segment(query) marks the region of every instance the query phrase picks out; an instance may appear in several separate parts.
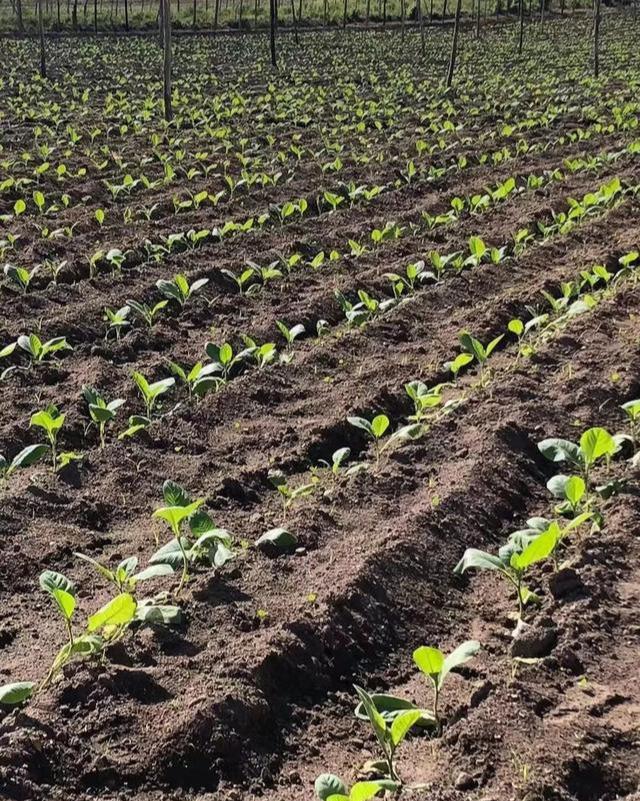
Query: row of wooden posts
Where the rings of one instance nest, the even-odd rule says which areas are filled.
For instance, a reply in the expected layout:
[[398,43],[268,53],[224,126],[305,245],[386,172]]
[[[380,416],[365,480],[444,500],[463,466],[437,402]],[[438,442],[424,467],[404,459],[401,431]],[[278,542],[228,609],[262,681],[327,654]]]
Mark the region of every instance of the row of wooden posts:
[[[172,33],[170,0],[159,0],[159,24],[161,44],[163,49],[163,96],[165,121],[169,122],[173,119],[172,96]],[[456,0],[451,46],[446,79],[447,88],[452,85],[457,57],[462,0]],[[601,14],[601,0],[593,0],[593,67],[595,78],[600,75],[599,43]],[[278,0],[269,0],[270,19],[269,32],[270,55],[272,67],[277,70],[277,59],[276,36],[278,25]],[[47,77],[45,38],[43,15],[43,0],[37,0],[37,12],[40,49],[40,74],[43,79]],[[524,37],[525,0],[519,0],[518,29],[518,53],[522,54]],[[426,49],[424,22],[422,11],[422,0],[416,0],[417,19],[420,31],[422,56]],[[298,43],[298,29],[295,12],[294,0],[291,0],[295,39]],[[480,0],[476,0],[477,13],[476,18],[476,36],[480,34]],[[545,0],[540,0],[540,23],[544,22]],[[97,26],[97,0],[94,0],[94,14]],[[348,0],[344,0],[345,10]],[[402,30],[404,36],[404,23]]]

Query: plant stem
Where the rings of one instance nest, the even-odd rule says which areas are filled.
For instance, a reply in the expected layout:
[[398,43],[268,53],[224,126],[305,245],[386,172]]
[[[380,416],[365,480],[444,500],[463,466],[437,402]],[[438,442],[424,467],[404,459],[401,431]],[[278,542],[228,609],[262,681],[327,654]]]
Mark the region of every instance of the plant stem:
[[187,555],[185,551],[178,532],[178,534],[176,537],[182,556],[183,560],[183,567],[181,579],[178,587],[176,591],[176,597],[179,596],[188,578],[188,564]]

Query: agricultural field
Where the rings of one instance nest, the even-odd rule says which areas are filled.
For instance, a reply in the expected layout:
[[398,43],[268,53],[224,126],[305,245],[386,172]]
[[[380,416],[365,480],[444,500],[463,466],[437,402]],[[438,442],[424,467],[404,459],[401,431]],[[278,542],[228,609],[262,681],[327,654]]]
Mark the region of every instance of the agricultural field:
[[271,68],[268,36],[176,36],[173,45],[172,121],[164,120],[162,51],[155,36],[48,39],[46,78],[39,76],[36,39],[0,38],[0,715],[0,798],[13,800],[278,801],[389,799],[591,801],[637,798],[640,780],[640,690],[637,679],[640,540],[640,18],[624,7],[603,13],[598,78],[594,77],[590,15],[527,19],[519,56],[517,19],[462,26],[453,85],[446,87],[451,27],[288,33],[278,37],[278,68]]

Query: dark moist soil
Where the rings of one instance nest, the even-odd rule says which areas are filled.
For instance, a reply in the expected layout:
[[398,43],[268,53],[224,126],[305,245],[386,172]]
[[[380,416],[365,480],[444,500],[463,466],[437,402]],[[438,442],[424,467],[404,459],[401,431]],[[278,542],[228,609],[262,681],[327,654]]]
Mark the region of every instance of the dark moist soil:
[[[377,754],[368,728],[353,717],[354,682],[429,703],[428,690],[411,663],[412,650],[426,643],[449,649],[468,637],[482,642],[482,653],[451,678],[443,697],[444,731],[442,737],[411,736],[399,751],[399,770],[406,781],[427,785],[412,797],[454,801],[461,798],[597,801],[634,796],[640,779],[637,669],[640,533],[637,476],[617,460],[611,474],[631,478],[626,491],[606,504],[603,532],[577,535],[566,549],[562,583],[543,566],[532,580],[544,599],[530,620],[544,642],[533,665],[510,659],[513,597],[493,574],[456,578],[451,571],[467,546],[494,549],[531,515],[550,515],[552,504],[544,484],[553,472],[535,446],[544,436],[576,437],[591,424],[621,430],[620,403],[640,395],[640,289],[628,279],[591,311],[549,337],[530,360],[516,359],[514,342],[505,342],[492,361],[493,379],[483,390],[473,372],[460,381],[469,401],[432,425],[426,436],[391,453],[377,470],[327,483],[324,492],[293,507],[286,520],[266,474],[279,466],[295,485],[307,479],[309,467],[349,444],[353,460],[373,456],[346,416],[386,411],[397,426],[410,411],[402,386],[411,379],[442,380],[442,363],[457,353],[457,333],[466,327],[485,342],[551,290],[597,262],[615,266],[620,255],[638,244],[638,206],[631,200],[563,236],[531,245],[517,261],[476,268],[421,289],[410,301],[357,332],[340,326],[332,290],[382,292],[384,276],[436,246],[443,254],[461,248],[479,229],[489,244],[502,245],[513,231],[617,174],[632,179],[633,169],[612,167],[601,175],[576,175],[541,192],[525,193],[477,218],[465,218],[435,238],[414,235],[328,274],[296,274],[247,301],[218,284],[212,309],[197,300],[182,316],[161,322],[151,335],[135,330],[118,343],[102,341],[101,306],[124,301],[130,285],[147,289],[170,268],[117,282],[86,282],[65,310],[46,302],[46,335],[68,334],[77,349],[56,364],[13,375],[2,384],[0,434],[10,455],[23,446],[30,413],[54,400],[68,413],[63,448],[86,451],[84,463],[54,478],[41,466],[10,477],[0,511],[5,546],[0,552],[0,682],[36,678],[44,673],[65,635],[48,599],[37,588],[38,575],[45,567],[74,575],[83,616],[108,600],[108,592],[74,550],[113,562],[134,554],[144,563],[166,533],[150,515],[161,503],[161,483],[170,476],[206,502],[217,523],[248,543],[283,522],[300,537],[301,553],[274,559],[241,545],[236,562],[217,573],[198,572],[184,593],[185,624],[177,630],[142,629],[111,649],[105,662],[72,664],[59,682],[22,710],[4,713],[0,726],[0,793],[7,799],[107,799],[222,801],[312,799],[314,777],[328,769],[353,782],[360,765]],[[207,340],[237,339],[240,332],[273,339],[276,318],[313,327],[319,317],[337,325],[328,337],[302,339],[290,364],[246,372],[198,404],[164,405],[165,418],[146,435],[98,450],[78,394],[85,383],[127,399],[125,415],[141,411],[129,374],[164,375],[169,357],[193,364]],[[288,247],[302,237],[331,242],[371,228],[378,218],[357,209],[266,235],[263,250]],[[417,214],[439,200],[434,189],[380,202],[380,220]],[[23,332],[42,311],[29,299],[5,308],[7,336]],[[245,247],[232,239],[219,264],[216,249],[193,257],[200,270],[241,264]],[[458,195],[483,184],[482,171],[451,187]],[[549,169],[551,156],[530,166]]]

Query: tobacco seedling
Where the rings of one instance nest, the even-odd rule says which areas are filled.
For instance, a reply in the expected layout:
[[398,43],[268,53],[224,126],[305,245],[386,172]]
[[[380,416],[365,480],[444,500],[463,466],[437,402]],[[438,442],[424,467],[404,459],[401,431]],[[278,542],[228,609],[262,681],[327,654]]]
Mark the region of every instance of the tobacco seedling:
[[153,306],[148,306],[147,304],[138,302],[133,300],[127,300],[127,304],[133,313],[150,328],[152,327],[156,316],[160,311],[166,307],[169,301],[165,299],[160,301]]
[[11,355],[15,350],[18,347],[27,353],[30,358],[31,364],[40,363],[44,361],[48,356],[62,350],[72,350],[65,337],[57,337],[47,341],[42,342],[36,334],[22,335],[14,342],[0,350],[0,358]]
[[74,552],[75,556],[92,565],[101,576],[114,586],[118,593],[127,593],[135,595],[138,582],[173,574],[175,570],[168,564],[152,565],[142,570],[137,572],[138,561],[137,557],[129,557],[120,561],[114,571],[93,558],[79,552]]
[[415,663],[422,672],[431,682],[434,694],[433,707],[433,714],[438,730],[441,726],[438,709],[440,694],[446,678],[450,671],[468,661],[480,651],[480,643],[474,640],[464,642],[446,657],[438,648],[427,646],[420,647],[413,652],[413,659]]
[[409,416],[408,419],[416,423],[421,423],[426,413],[430,410],[442,404],[442,395],[443,383],[430,388],[421,381],[418,380],[409,382],[404,386],[407,394],[414,404],[414,414]]
[[46,454],[49,449],[48,445],[40,443],[28,446],[22,450],[9,462],[4,456],[0,454],[0,480],[5,481],[16,470],[22,468],[26,468],[36,463]]
[[558,544],[558,532],[551,527],[541,533],[536,532],[532,535],[527,532],[517,532],[511,536],[505,545],[501,547],[496,555],[472,548],[467,549],[453,571],[460,575],[470,568],[483,569],[498,571],[516,590],[519,620],[523,618],[525,605],[530,601],[537,601],[537,596],[526,587],[523,582],[527,570],[533,565],[548,558],[554,551]]
[[[154,516],[163,518],[168,522],[174,535],[173,539],[154,554],[150,560],[150,565],[168,564],[175,570],[182,569],[182,578],[176,596],[189,578],[188,568],[190,563],[204,563],[215,568],[221,567],[234,557],[231,537],[227,531],[216,527],[208,514],[199,507],[203,501],[192,502],[184,489],[173,481],[167,480],[163,486],[163,497],[168,506],[157,511]],[[181,525],[184,520],[188,521],[189,531],[181,530]]]
[[422,713],[419,709],[403,711],[396,716],[391,724],[387,722],[377,709],[371,696],[361,687],[354,685],[356,691],[358,695],[372,727],[373,731],[382,751],[386,775],[388,779],[401,785],[394,762],[396,750],[413,726],[421,717]]
[[52,459],[52,464],[54,472],[58,469],[57,441],[58,435],[65,419],[65,415],[59,412],[55,405],[50,405],[46,409],[32,415],[30,422],[30,427],[34,426],[42,428],[45,432],[49,441]]
[[472,356],[477,361],[480,366],[480,373],[481,383],[484,383],[485,377],[485,369],[486,363],[493,351],[502,340],[504,335],[500,335],[491,341],[485,346],[477,339],[465,331],[459,335],[460,344],[464,351]]
[[21,294],[26,295],[30,284],[34,276],[39,270],[38,265],[30,270],[10,264],[4,265],[4,273],[12,287],[18,290]]
[[281,496],[283,505],[283,518],[286,520],[287,513],[289,509],[296,501],[313,493],[317,488],[318,482],[318,478],[314,476],[311,482],[295,487],[289,485],[285,476],[281,470],[274,470],[269,472],[268,479]]
[[562,515],[568,515],[574,517],[578,512],[582,501],[586,499],[586,485],[584,479],[580,476],[568,476],[559,474],[552,477],[547,483],[547,487],[553,496],[563,502],[555,507],[555,513]]
[[197,279],[191,285],[183,274],[175,274],[173,281],[165,280],[161,279],[157,281],[156,286],[163,296],[169,300],[175,300],[183,308],[191,296],[202,289],[209,281],[207,278]]
[[243,360],[252,354],[252,348],[248,348],[234,355],[232,347],[228,342],[218,346],[213,343],[208,343],[205,347],[205,351],[217,369],[222,375],[224,381],[228,380],[233,369],[237,365]]
[[105,445],[105,432],[106,426],[114,420],[118,409],[124,405],[124,399],[115,399],[109,402],[95,389],[90,387],[84,386],[82,390],[82,395],[87,403],[91,421],[90,425],[96,425],[98,429],[101,450]]
[[333,452],[330,463],[326,460],[320,460],[318,464],[322,467],[330,470],[333,477],[336,478],[340,473],[345,462],[349,459],[351,452],[350,448],[344,447]]
[[400,442],[418,438],[422,433],[422,425],[414,423],[402,427],[388,437],[383,444],[382,439],[390,424],[389,418],[383,414],[379,414],[370,421],[364,418],[356,417],[348,417],[347,419],[350,424],[365,431],[373,439],[376,469],[379,465],[381,456],[383,452],[391,446]]
[[181,524],[185,521],[202,505],[203,500],[199,499],[186,505],[174,505],[160,508],[153,513],[153,517],[163,519],[169,526],[180,551],[182,560],[182,573],[180,582],[176,592],[176,597],[178,597],[189,577],[188,567],[189,563],[185,549],[184,538],[181,533]]
[[294,325],[292,328],[288,328],[288,326],[280,321],[276,319],[276,325],[284,338],[289,348],[292,347],[297,337],[305,333],[305,327],[301,324]]
[[169,361],[169,366],[171,370],[188,388],[189,398],[193,395],[199,398],[204,397],[211,389],[218,389],[223,382],[222,377],[212,375],[212,373],[219,372],[219,368],[217,364],[212,363],[204,364],[198,361],[188,372],[176,362]]
[[114,331],[117,342],[120,338],[122,329],[129,327],[131,324],[128,318],[130,311],[130,307],[126,305],[116,310],[113,310],[105,306],[105,314],[103,319],[109,323],[109,325],[105,334],[105,340],[108,338],[110,331]]
[[158,399],[175,385],[175,378],[170,378],[162,379],[150,384],[142,374],[136,371],[132,374],[132,378],[144,400],[147,418],[151,419],[153,410]]
[[590,472],[598,460],[602,458],[610,459],[616,452],[618,447],[613,436],[603,428],[595,427],[589,429],[583,433],[578,444],[561,438],[551,438],[543,440],[538,443],[538,448],[545,457],[555,463],[566,462],[578,468],[584,480],[587,496],[589,491]]
[[630,434],[634,450],[637,450],[639,446],[640,426],[640,399],[635,399],[622,404],[621,408],[624,411],[630,426]]

